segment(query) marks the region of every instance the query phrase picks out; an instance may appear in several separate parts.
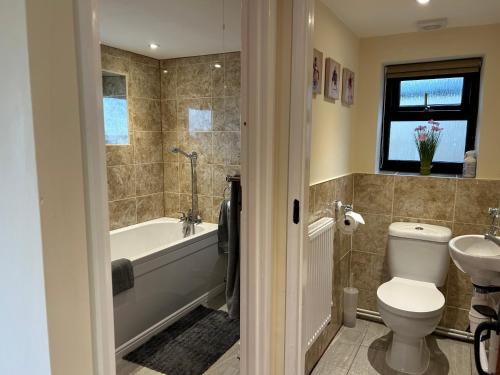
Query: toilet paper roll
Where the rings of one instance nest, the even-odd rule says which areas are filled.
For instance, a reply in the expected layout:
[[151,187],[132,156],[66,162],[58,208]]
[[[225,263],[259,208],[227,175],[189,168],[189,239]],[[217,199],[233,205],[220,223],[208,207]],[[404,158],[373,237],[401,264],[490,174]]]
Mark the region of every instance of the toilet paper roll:
[[351,234],[357,229],[359,224],[365,224],[363,217],[358,213],[352,211],[348,211],[350,212],[345,213],[344,217],[338,223],[340,231],[346,234]]

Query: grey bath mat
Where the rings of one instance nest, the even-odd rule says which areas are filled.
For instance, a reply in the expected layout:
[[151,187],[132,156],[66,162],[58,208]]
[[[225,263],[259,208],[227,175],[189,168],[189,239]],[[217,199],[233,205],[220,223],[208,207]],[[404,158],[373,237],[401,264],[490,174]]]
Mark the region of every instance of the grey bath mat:
[[126,360],[168,375],[201,375],[239,340],[239,320],[231,320],[225,312],[210,309],[200,306],[168,328],[153,337],[146,343],[124,357]]

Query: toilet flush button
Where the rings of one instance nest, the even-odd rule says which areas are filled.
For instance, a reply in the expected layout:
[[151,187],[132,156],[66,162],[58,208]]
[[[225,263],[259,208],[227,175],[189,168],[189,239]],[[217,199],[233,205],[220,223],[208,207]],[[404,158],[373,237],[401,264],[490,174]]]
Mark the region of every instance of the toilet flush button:
[[419,230],[420,231],[424,230],[424,228],[420,226],[415,227],[415,230]]

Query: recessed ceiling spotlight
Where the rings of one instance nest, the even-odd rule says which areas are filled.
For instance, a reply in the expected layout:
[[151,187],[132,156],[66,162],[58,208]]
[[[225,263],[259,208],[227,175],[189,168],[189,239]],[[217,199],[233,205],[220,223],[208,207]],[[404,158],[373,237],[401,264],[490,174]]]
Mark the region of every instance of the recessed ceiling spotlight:
[[168,73],[168,70],[163,70],[163,73],[166,74]]
[[155,43],[150,43],[149,45],[150,49],[155,50],[159,48],[159,45]]
[[427,5],[430,1],[431,0],[415,0],[421,5]]
[[218,69],[222,67],[223,66],[219,63],[215,63],[214,66],[214,67]]

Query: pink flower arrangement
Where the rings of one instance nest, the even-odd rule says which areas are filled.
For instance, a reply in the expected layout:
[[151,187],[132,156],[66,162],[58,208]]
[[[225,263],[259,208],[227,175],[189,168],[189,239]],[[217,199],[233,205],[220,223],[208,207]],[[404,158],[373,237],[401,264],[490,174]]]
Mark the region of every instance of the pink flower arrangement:
[[415,128],[415,141],[417,149],[419,153],[421,164],[421,174],[430,174],[430,167],[441,138],[441,133],[444,129],[439,126],[441,124],[438,122],[433,120],[429,120],[427,125],[421,125]]

